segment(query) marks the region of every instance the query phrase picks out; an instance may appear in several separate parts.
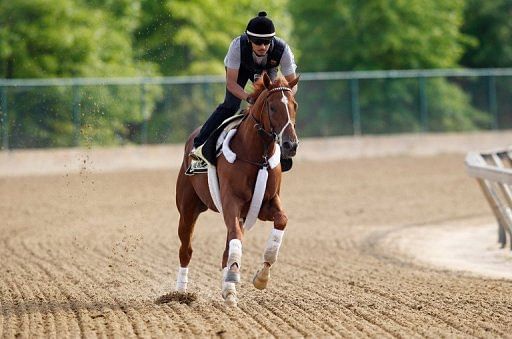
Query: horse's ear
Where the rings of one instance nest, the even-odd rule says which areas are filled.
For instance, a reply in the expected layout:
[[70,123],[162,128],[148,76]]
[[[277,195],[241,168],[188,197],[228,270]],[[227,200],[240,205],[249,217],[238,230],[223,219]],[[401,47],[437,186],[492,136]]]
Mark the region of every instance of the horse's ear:
[[296,86],[299,81],[300,75],[298,75],[295,79],[291,80],[288,84],[289,88],[292,88]]
[[263,75],[263,83],[266,89],[270,89],[270,87],[272,83],[272,81],[266,72],[264,72]]

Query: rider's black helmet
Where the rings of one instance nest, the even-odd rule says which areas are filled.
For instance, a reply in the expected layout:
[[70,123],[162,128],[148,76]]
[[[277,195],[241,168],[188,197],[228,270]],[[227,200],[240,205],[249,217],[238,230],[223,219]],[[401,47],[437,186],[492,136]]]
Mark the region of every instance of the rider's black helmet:
[[246,34],[251,38],[255,38],[272,39],[275,35],[275,30],[273,22],[267,16],[266,12],[263,11],[258,13],[258,16],[251,19],[248,24],[246,30]]

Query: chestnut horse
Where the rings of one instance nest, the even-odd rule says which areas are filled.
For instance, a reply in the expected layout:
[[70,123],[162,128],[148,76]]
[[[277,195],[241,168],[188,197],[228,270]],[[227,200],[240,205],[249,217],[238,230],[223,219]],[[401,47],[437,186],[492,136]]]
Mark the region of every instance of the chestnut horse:
[[[242,240],[244,233],[244,224],[250,208],[259,170],[268,168],[268,177],[263,195],[261,206],[256,215],[262,221],[273,221],[274,226],[267,243],[263,257],[263,266],[256,274],[253,280],[254,287],[264,289],[268,282],[271,266],[276,260],[288,218],[282,208],[280,197],[281,171],[278,154],[274,169],[269,166],[269,159],[274,153],[281,151],[282,158],[292,158],[296,153],[298,142],[295,127],[297,104],[294,98],[292,89],[298,82],[298,77],[288,83],[282,76],[273,82],[266,73],[254,84],[254,91],[252,95],[256,102],[245,111],[245,117],[237,128],[236,134],[231,138],[229,147],[236,155],[236,160],[231,164],[223,153],[218,157],[216,165],[221,204],[221,212],[227,228],[226,244],[222,259],[223,275],[222,296],[228,305],[236,305],[237,301],[235,284],[240,281],[240,274],[242,251]],[[189,154],[192,148],[192,142],[199,129],[189,137],[185,147],[184,157],[176,185],[176,202],[180,215],[178,233],[181,243],[179,251],[180,266],[176,285],[179,292],[186,292],[188,279],[188,266],[193,252],[191,242],[194,226],[199,214],[209,209],[219,212],[210,193],[207,175],[201,174],[186,176],[185,172],[191,161]]]

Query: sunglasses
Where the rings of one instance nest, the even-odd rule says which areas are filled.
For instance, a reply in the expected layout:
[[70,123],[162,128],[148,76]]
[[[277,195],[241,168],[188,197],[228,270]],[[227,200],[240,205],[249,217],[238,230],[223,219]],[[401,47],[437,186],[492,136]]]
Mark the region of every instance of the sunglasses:
[[271,43],[271,39],[259,38],[251,38],[249,39],[253,44],[258,45],[269,45]]

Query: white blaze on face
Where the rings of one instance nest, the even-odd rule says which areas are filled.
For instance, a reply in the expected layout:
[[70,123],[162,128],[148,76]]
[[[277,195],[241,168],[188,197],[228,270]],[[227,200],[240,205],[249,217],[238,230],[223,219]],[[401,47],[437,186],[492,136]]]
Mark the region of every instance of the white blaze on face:
[[281,102],[283,102],[284,103],[287,110],[288,112],[288,100],[286,96],[284,95],[284,91],[283,94],[282,92],[283,96],[281,100]]
[[283,97],[282,97],[281,101],[285,106],[287,114],[288,120],[286,124],[284,126],[281,131],[278,135],[278,141],[279,145],[282,145],[282,136],[284,132],[288,125],[292,124],[290,114],[288,107],[288,102],[289,102],[283,91],[282,93]]

